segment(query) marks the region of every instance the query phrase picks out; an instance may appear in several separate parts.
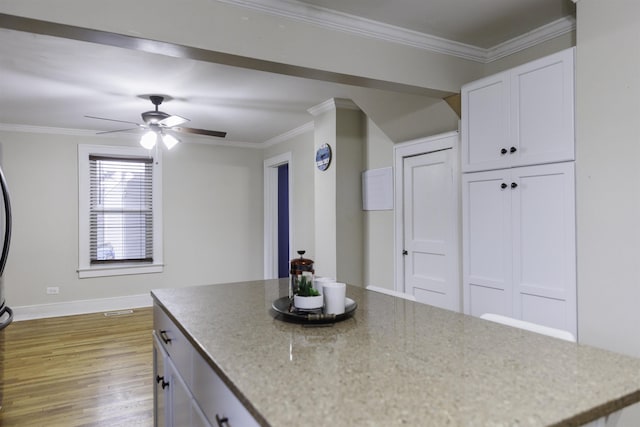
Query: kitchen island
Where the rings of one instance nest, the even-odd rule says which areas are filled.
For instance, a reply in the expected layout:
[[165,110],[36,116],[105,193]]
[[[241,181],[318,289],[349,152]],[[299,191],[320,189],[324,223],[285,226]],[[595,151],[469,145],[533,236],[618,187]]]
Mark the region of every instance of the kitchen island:
[[[164,344],[185,341],[193,352],[187,357],[178,351],[171,359],[192,358],[197,361],[177,370],[197,384],[191,387],[188,378],[186,388],[197,395],[196,411],[204,421],[191,425],[216,425],[213,413],[206,410],[207,400],[217,397],[201,391],[202,369],[210,370],[259,425],[266,426],[540,426],[578,426],[600,419],[640,400],[640,360],[594,348],[571,343],[352,286],[347,286],[347,296],[357,302],[358,307],[352,317],[329,326],[307,326],[283,321],[271,307],[274,300],[287,294],[287,279],[154,290],[154,334],[161,335]],[[225,424],[226,415],[215,410],[219,425],[244,426],[231,419]]]

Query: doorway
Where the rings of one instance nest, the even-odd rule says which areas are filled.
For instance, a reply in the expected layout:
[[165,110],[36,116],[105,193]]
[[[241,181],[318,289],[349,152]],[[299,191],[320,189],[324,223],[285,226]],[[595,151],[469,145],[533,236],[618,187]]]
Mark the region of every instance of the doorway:
[[394,147],[396,211],[395,217],[396,227],[396,291],[407,294],[420,302],[456,311],[461,311],[459,231],[460,226],[459,199],[459,186],[458,133],[454,132],[412,141]]
[[264,160],[264,279],[270,279],[289,276],[288,266],[291,256],[290,250],[292,242],[292,156],[290,152]]

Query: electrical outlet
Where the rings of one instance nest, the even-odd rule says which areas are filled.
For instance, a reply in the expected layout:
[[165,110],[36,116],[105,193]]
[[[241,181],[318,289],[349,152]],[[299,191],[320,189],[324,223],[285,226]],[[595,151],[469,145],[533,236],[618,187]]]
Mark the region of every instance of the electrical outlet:
[[46,293],[49,295],[55,295],[59,294],[60,289],[58,288],[60,287],[47,287],[46,289]]

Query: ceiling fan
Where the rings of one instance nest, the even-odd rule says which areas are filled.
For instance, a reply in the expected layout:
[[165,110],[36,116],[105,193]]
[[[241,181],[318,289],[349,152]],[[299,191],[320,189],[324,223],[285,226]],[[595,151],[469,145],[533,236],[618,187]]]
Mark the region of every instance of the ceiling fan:
[[189,121],[189,119],[159,111],[158,107],[164,100],[164,96],[154,95],[150,95],[149,99],[155,107],[155,110],[146,111],[141,114],[143,123],[139,123],[86,115],[85,117],[94,119],[125,123],[136,125],[136,127],[109,131],[98,132],[97,134],[102,134],[129,131],[142,128],[149,130],[141,137],[140,144],[145,148],[150,149],[154,147],[159,136],[169,149],[180,141],[167,131],[202,135],[222,138],[226,137],[226,132],[185,127],[179,126]]

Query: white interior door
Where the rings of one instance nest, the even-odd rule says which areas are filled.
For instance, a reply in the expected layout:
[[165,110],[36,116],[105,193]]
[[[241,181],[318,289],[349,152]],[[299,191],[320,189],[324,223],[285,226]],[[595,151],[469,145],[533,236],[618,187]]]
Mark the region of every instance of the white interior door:
[[460,312],[460,288],[457,278],[458,260],[456,240],[458,191],[454,184],[452,149],[442,150],[404,158],[403,200],[405,292],[415,297],[417,301]]

